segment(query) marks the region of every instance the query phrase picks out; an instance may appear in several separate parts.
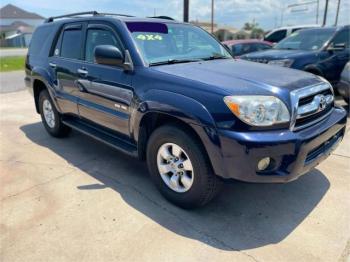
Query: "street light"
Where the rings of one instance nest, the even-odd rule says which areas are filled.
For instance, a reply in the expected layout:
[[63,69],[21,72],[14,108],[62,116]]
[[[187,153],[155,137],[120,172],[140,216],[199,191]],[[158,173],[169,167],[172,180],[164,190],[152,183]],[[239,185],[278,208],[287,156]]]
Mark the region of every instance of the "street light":
[[214,31],[214,0],[212,0],[211,3],[211,32],[213,35]]

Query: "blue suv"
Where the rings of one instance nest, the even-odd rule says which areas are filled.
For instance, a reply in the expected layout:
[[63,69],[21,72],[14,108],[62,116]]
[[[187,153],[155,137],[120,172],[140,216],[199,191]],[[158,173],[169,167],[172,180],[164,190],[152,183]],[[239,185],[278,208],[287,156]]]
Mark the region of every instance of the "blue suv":
[[350,59],[350,51],[349,47],[350,43],[350,26],[343,26],[341,27],[317,28],[300,30],[295,32],[290,36],[275,45],[273,49],[248,54],[241,57],[243,59],[251,61],[292,68],[301,70],[315,74],[323,77],[333,84],[334,87],[339,82],[341,73],[345,65]]
[[48,133],[55,137],[66,137],[72,128],[141,160],[146,160],[151,178],[162,194],[170,201],[184,208],[191,208],[205,205],[219,192],[223,181],[232,178],[249,182],[278,183],[291,181],[306,173],[326,158],[339,143],[344,135],[347,117],[345,110],[334,105],[333,89],[327,80],[304,72],[243,61],[236,61],[218,41],[201,28],[167,19],[134,17],[89,12],[50,18],[34,32],[26,62],[26,84],[33,95],[36,110],[41,116],[43,124]]

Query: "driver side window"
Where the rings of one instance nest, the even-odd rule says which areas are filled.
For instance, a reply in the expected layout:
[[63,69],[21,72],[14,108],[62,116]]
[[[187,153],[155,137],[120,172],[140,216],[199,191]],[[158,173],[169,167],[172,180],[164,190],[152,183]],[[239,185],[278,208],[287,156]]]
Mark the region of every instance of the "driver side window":
[[87,34],[86,42],[85,55],[85,60],[89,62],[94,62],[94,50],[96,46],[101,45],[111,45],[116,47],[120,49],[121,51],[121,48],[116,38],[112,32],[107,30],[101,29],[88,29]]

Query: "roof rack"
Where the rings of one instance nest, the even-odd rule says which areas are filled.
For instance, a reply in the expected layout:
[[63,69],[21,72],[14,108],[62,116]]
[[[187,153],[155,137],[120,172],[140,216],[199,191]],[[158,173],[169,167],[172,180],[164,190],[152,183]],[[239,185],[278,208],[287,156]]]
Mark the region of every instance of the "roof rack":
[[120,16],[131,17],[133,16],[123,14],[109,13],[100,13],[96,11],[89,11],[85,12],[73,13],[59,16],[51,17],[50,17],[45,20],[45,23],[53,22],[54,20],[63,18],[74,17],[85,15],[100,16],[109,15]]
[[167,16],[154,16],[150,17],[147,18],[151,18],[160,19],[171,20],[176,20],[174,18]]

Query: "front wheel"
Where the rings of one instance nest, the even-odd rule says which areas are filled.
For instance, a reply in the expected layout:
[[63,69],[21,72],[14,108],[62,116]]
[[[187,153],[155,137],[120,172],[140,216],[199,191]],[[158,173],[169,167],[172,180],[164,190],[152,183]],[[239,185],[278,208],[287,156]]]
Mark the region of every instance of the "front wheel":
[[61,117],[51,99],[47,90],[42,90],[39,96],[39,101],[40,113],[43,124],[45,128],[49,134],[55,137],[62,137],[67,136],[70,131],[70,128],[62,123]]
[[153,132],[148,142],[147,151],[147,162],[150,174],[152,179],[162,194],[171,202],[183,208],[193,208],[205,205],[216,196],[220,189],[222,182],[213,172],[207,155],[203,147],[196,138],[188,132],[173,125],[167,125],[159,128]]

